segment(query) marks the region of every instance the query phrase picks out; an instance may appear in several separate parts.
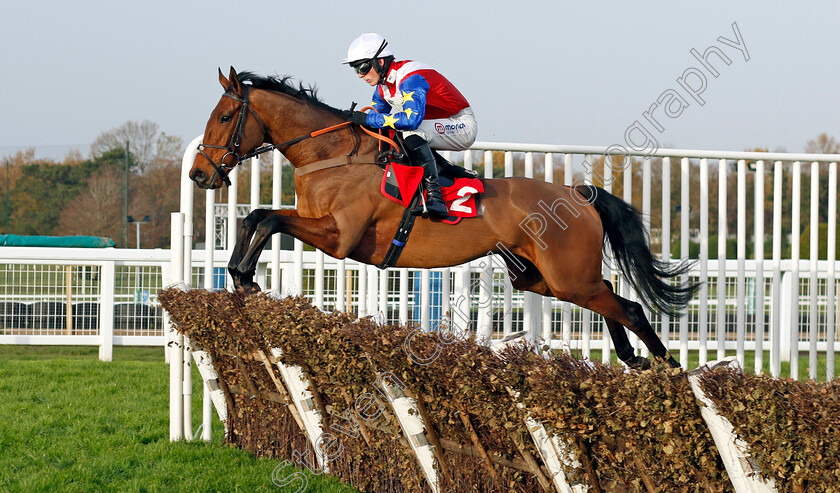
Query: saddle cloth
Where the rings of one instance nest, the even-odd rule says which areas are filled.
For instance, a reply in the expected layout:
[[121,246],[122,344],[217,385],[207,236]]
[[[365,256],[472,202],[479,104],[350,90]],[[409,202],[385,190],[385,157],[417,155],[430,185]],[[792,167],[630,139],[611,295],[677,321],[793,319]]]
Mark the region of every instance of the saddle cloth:
[[[475,217],[479,215],[479,198],[484,189],[482,181],[477,178],[451,177],[439,174],[439,179],[443,199],[446,203],[450,216],[440,221],[450,224],[455,224],[463,218]],[[423,168],[418,166],[411,166],[390,162],[386,167],[381,186],[381,192],[385,196],[407,208],[418,189],[423,177]]]

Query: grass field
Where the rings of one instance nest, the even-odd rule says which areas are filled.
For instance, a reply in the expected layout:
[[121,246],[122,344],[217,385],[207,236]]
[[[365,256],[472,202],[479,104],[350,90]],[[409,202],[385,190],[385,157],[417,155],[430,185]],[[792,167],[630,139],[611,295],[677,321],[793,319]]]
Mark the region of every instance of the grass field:
[[[284,489],[272,484],[272,472],[280,462],[270,459],[257,459],[250,453],[221,444],[222,425],[214,415],[213,442],[169,443],[168,366],[164,365],[162,348],[114,347],[114,362],[99,362],[97,347],[13,346],[0,345],[0,415],[5,419],[0,428],[0,491],[25,492],[111,492],[222,492],[295,491],[299,483]],[[331,478],[310,476],[308,491],[337,493],[357,491]],[[200,424],[200,382],[194,370],[194,425]]]

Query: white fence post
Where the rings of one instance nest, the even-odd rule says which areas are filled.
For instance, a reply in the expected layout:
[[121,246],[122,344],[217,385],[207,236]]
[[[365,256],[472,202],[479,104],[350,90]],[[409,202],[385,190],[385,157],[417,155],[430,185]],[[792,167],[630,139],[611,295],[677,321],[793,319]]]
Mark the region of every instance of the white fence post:
[[774,161],[773,204],[773,276],[772,301],[770,337],[771,346],[770,353],[770,372],[773,377],[778,377],[780,373],[780,339],[782,331],[783,320],[787,320],[782,313],[784,294],[788,292],[781,284],[781,249],[783,240],[782,231],[782,161]]
[[777,343],[779,348],[778,357],[779,362],[790,361],[791,352],[790,347],[792,327],[792,312],[796,303],[791,295],[791,288],[793,276],[791,272],[786,272],[782,275],[781,286],[780,321],[778,339]]
[[709,169],[708,158],[700,159],[699,179],[700,183],[700,223],[699,228],[700,232],[699,257],[699,279],[701,283],[699,292],[698,327],[699,351],[699,365],[706,364],[708,357],[709,300],[709,291],[708,286],[709,278],[708,274],[709,244]]
[[746,160],[737,160],[737,167],[737,268],[737,276],[736,295],[737,299],[736,312],[736,353],[739,363],[743,366],[745,362],[746,313],[746,276],[745,272],[746,258],[746,245],[747,241],[746,234]]
[[726,159],[720,159],[718,169],[719,182],[718,195],[718,245],[717,299],[716,311],[717,323],[716,331],[717,345],[717,359],[725,358],[726,320],[726,275],[727,223],[727,163]]
[[112,361],[113,354],[114,334],[114,310],[115,288],[115,261],[108,261],[102,264],[101,276],[102,280],[100,308],[99,327],[100,336],[102,340],[99,350],[99,359],[102,361]]
[[837,301],[835,297],[836,283],[836,269],[835,260],[836,256],[837,212],[837,163],[833,162],[829,164],[828,184],[828,204],[827,257],[828,265],[826,297],[828,306],[826,316],[827,324],[826,337],[827,341],[826,356],[826,380],[832,380],[835,376],[834,372],[835,362],[834,345],[837,321],[835,318]]
[[[690,162],[688,158],[682,158],[680,161],[680,168],[681,180],[680,233],[681,237],[680,258],[683,263],[689,260],[690,235],[690,226],[689,222],[691,209],[689,189],[690,191]],[[688,331],[689,327],[688,312],[686,309],[678,320],[680,333],[679,337],[680,345],[680,364],[684,367],[688,367]],[[688,274],[680,278],[680,283],[684,286],[688,286]]]
[[[755,373],[763,372],[764,355],[765,325],[765,292],[764,271],[763,267],[765,243],[764,234],[764,220],[755,220],[754,225],[755,259],[756,263],[755,278],[755,356]],[[754,218],[764,218],[764,176],[765,168],[763,160],[758,160],[756,164],[754,194]]]
[[184,437],[187,441],[191,441],[193,437],[192,420],[192,376],[191,367],[192,353],[191,355],[192,346],[189,339],[186,335],[182,335],[182,347],[183,365],[182,376],[183,380],[182,384],[183,402],[182,408]]
[[[184,436],[183,419],[183,336],[175,329],[171,328],[171,335],[168,350],[170,354],[169,362],[170,368],[170,441],[182,440]],[[169,286],[179,283],[183,284],[183,264],[184,244],[183,239],[184,213],[171,213],[171,236],[172,240],[171,251],[171,273],[172,277],[169,281]]]
[[817,344],[819,336],[819,314],[818,293],[819,289],[818,278],[819,243],[818,239],[819,231],[819,163],[812,161],[810,170],[811,174],[810,213],[810,246],[809,253],[810,275],[809,292],[810,296],[809,311],[809,378],[816,380],[818,371]]
[[791,361],[790,370],[790,377],[798,380],[798,363],[799,311],[799,270],[800,248],[801,174],[801,163],[797,161],[793,163],[791,194],[792,198],[791,225],[791,280],[789,292],[791,296],[790,327],[790,335],[787,339],[789,346],[788,360]]

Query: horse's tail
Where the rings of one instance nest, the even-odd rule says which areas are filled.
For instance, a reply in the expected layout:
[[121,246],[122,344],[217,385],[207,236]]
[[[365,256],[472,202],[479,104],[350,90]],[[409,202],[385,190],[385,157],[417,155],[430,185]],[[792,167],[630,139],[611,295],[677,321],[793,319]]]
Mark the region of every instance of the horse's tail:
[[685,275],[692,266],[692,262],[681,262],[673,264],[659,260],[651,252],[640,213],[631,205],[601,188],[586,185],[575,187],[594,207],[600,216],[605,234],[605,241],[609,240],[614,260],[625,278],[640,296],[643,303],[649,308],[655,308],[672,316],[679,316],[679,312],[687,305],[699,287],[699,283],[674,286],[667,280],[677,276]]

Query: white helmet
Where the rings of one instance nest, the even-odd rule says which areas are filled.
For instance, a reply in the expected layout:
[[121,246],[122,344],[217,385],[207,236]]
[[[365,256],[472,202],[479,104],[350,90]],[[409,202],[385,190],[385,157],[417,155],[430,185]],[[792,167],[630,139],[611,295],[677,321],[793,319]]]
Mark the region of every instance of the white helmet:
[[392,56],[394,55],[393,51],[387,46],[387,41],[380,35],[376,33],[364,33],[355,39],[350,45],[348,49],[347,57],[343,64],[348,64],[359,61],[381,57]]

